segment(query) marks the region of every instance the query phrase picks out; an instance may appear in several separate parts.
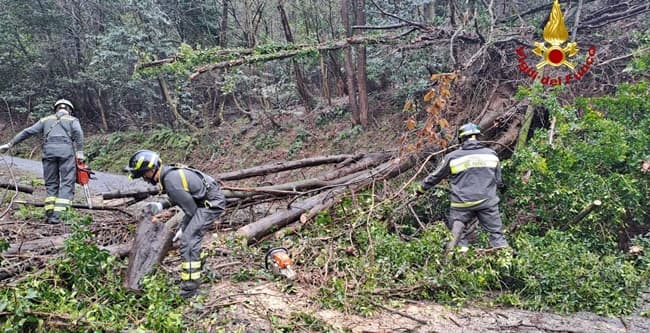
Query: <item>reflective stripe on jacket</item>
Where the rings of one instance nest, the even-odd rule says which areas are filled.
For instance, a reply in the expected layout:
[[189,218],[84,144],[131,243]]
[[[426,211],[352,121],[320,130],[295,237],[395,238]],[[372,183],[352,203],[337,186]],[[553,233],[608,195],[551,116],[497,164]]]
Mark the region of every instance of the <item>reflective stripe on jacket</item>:
[[186,219],[190,219],[195,214],[197,207],[205,208],[218,207],[225,210],[225,198],[218,183],[212,177],[197,170],[188,167],[176,165],[163,165],[161,168],[160,184],[164,192],[166,192],[171,202],[179,206],[186,215]]
[[500,162],[495,151],[484,146],[475,140],[468,140],[463,143],[462,148],[447,154],[437,169],[422,181],[422,188],[426,190],[432,188],[445,178],[449,178],[451,186],[451,206],[459,209],[475,207],[482,205],[489,206],[498,204],[497,186],[502,182],[501,175]]

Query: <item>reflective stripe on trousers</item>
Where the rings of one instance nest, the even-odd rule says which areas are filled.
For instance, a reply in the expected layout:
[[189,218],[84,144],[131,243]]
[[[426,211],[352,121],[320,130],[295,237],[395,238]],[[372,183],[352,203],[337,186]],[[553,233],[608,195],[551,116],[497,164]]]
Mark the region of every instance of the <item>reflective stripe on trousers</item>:
[[46,212],[50,212],[54,210],[56,198],[55,196],[49,196],[45,198],[44,205],[45,203],[44,207]]
[[181,280],[185,281],[192,280],[199,280],[201,277],[201,268],[202,266],[201,261],[192,261],[188,262],[181,262]]
[[53,210],[56,214],[57,212],[59,213],[64,211],[71,205],[72,201],[73,200],[57,198],[55,202],[55,204]]
[[194,215],[183,229],[183,232],[179,240],[180,242],[179,250],[182,260],[181,269],[181,280],[185,281],[192,280],[198,280],[201,276],[201,257],[202,239],[206,231],[218,217],[222,214],[223,210],[219,209],[213,209],[199,208],[195,211]]

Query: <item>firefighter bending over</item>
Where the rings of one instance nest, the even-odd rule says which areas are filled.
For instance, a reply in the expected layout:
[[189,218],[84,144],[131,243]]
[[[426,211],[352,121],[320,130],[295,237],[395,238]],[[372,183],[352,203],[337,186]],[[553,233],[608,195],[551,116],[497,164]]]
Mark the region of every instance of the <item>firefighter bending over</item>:
[[83,146],[84,142],[84,135],[78,119],[71,115],[74,108],[72,103],[65,99],[60,99],[54,103],[55,114],[42,118],[35,124],[21,131],[8,143],[0,146],[0,153],[4,153],[13,146],[33,135],[42,134],[42,154],[43,174],[47,195],[45,202],[46,222],[55,224],[60,222],[60,215],[71,205],[74,195],[76,176],[76,163],[75,158],[81,162],[84,160]]
[[[502,226],[498,204],[497,186],[502,186],[500,162],[495,151],[482,145],[476,138],[480,133],[479,127],[471,122],[460,127],[458,135],[462,148],[447,154],[437,169],[423,180],[416,192],[422,194],[436,185],[445,178],[449,178],[451,186],[451,204],[449,216],[449,227],[452,228],[454,224],[460,222],[466,226],[477,216],[481,226],[490,233],[489,240],[490,246],[494,248],[508,247],[508,243],[501,230]],[[458,243],[461,253],[468,250],[468,242],[464,233]]]
[[[210,176],[198,170],[183,165],[163,164],[158,154],[149,150],[140,150],[133,154],[126,169],[130,174],[131,178],[141,178],[154,185],[159,185],[162,191],[167,194],[172,205],[178,205],[183,211],[185,215],[180,227],[181,232],[179,252],[181,256],[181,296],[188,298],[197,294],[200,283],[202,266],[201,257],[202,238],[215,220],[221,216],[224,211],[226,201],[218,183]],[[160,213],[164,207],[162,202],[149,202],[145,208],[154,215]]]

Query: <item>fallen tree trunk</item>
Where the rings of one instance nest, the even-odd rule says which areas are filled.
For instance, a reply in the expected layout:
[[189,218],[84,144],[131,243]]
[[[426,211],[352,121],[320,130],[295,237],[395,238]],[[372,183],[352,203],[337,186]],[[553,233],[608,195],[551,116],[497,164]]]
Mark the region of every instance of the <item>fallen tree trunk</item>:
[[[86,204],[78,204],[74,203],[70,205],[70,207],[79,209],[98,210],[118,211],[131,216],[132,214],[128,212],[123,209],[117,207],[107,206],[96,206],[90,207]],[[38,207],[42,207],[46,206],[44,202],[37,202],[17,200],[13,203],[27,205]]]
[[33,252],[37,250],[43,251],[47,249],[57,250],[63,247],[64,242],[67,237],[64,234],[59,236],[55,236],[33,240],[13,244],[12,243],[8,249],[2,252],[2,255],[15,255],[19,254],[23,252]]
[[240,237],[248,244],[256,242],[260,240],[265,236],[295,221],[299,220],[302,215],[307,213],[305,219],[313,217],[318,212],[330,207],[336,202],[339,197],[349,191],[355,191],[364,188],[376,180],[391,178],[410,168],[414,162],[414,158],[408,158],[403,160],[398,159],[394,159],[384,163],[370,170],[365,170],[352,175],[348,179],[350,180],[344,183],[339,183],[333,188],[301,201],[290,205],[287,209],[279,211],[238,229],[236,233]]
[[264,165],[254,167],[246,169],[217,174],[215,178],[224,181],[233,180],[237,180],[270,174],[285,171],[308,167],[316,166],[325,164],[340,163],[349,160],[358,160],[364,155],[360,154],[358,155],[345,154],[341,155],[321,156],[292,161],[285,161]]
[[250,189],[254,191],[262,192],[267,191],[287,191],[288,193],[299,194],[295,191],[303,191],[321,188],[323,187],[337,185],[342,183],[348,181],[347,177],[357,172],[366,170],[374,166],[381,164],[390,158],[390,155],[384,153],[368,154],[360,160],[346,167],[331,171],[324,174],[319,177],[293,182],[286,183],[270,186],[264,186]]
[[137,199],[143,199],[151,195],[155,195],[160,193],[160,189],[156,187],[147,187],[149,188],[133,189],[121,191],[119,190],[111,192],[102,193],[101,195],[104,200],[123,198],[129,197],[133,197]]
[[34,192],[34,188],[30,186],[12,183],[2,182],[0,182],[0,188],[6,188],[8,189],[26,193],[31,194]]
[[117,257],[117,258],[121,258],[125,257],[129,255],[131,251],[133,242],[131,241],[125,243],[119,244],[115,244],[107,246],[101,246],[99,247],[100,249],[108,251],[111,255]]
[[[338,155],[299,160],[297,164],[292,162],[276,163],[221,175],[225,175],[229,179],[236,179],[255,176],[287,170],[287,167],[293,169],[300,167],[320,165],[327,161],[331,163],[340,162],[343,166],[325,173],[318,177],[292,182],[268,186],[241,188],[222,185],[223,192],[229,207],[241,204],[242,200],[248,202],[262,201],[271,198],[279,198],[300,195],[305,191],[335,185],[343,181],[345,176],[381,164],[390,158],[389,153],[372,153],[370,154],[348,155]],[[102,194],[103,199],[111,199],[129,197],[146,198],[147,196],[161,194],[157,188],[145,188],[132,190],[111,192]]]

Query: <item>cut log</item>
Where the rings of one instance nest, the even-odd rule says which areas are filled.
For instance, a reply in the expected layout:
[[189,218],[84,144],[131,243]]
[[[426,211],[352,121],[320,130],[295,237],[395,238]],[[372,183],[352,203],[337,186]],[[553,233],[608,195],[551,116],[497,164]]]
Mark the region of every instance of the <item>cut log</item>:
[[0,188],[6,188],[12,190],[17,190],[18,192],[22,192],[26,193],[31,194],[34,192],[34,188],[30,186],[18,184],[3,182],[5,181],[0,181]]
[[140,292],[140,287],[139,283],[143,277],[152,271],[156,265],[160,263],[165,257],[171,245],[173,237],[176,231],[176,227],[182,220],[184,214],[180,211],[168,221],[164,223],[158,221],[148,213],[143,213],[139,218],[136,230],[136,235],[129,254],[129,261],[127,270],[124,277],[124,287],[130,290]]
[[330,190],[291,205],[289,208],[272,214],[238,229],[237,231],[237,235],[242,237],[248,245],[260,240],[268,234],[294,221],[298,220],[301,215],[302,214],[326,198],[334,190]]

